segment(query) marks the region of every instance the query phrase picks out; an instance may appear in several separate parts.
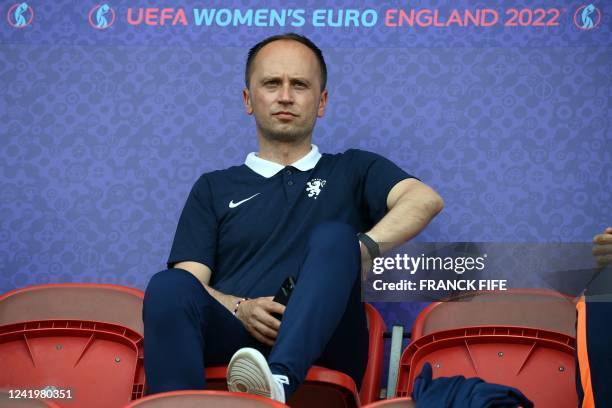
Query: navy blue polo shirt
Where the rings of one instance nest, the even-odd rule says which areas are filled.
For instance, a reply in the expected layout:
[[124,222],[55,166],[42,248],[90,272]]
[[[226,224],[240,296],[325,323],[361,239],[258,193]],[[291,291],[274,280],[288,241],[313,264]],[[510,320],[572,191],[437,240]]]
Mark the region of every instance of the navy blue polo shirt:
[[243,165],[203,174],[194,184],[180,217],[168,263],[169,267],[180,261],[194,261],[207,265],[212,271],[210,286],[224,293],[248,297],[272,296],[287,276],[298,276],[308,236],[316,225],[326,221],[338,221],[350,224],[358,231],[368,231],[386,214],[386,200],[389,192],[396,183],[411,176],[387,159],[377,154],[355,149],[339,154],[320,154],[317,147],[313,145],[311,151],[297,162],[285,166],[262,159],[251,153]]

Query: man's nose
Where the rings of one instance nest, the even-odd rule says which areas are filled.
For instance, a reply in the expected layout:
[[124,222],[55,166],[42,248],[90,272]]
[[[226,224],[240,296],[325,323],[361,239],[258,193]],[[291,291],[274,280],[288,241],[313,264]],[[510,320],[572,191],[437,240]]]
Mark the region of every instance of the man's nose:
[[279,98],[279,102],[284,103],[292,103],[293,101],[293,96],[290,84],[283,84],[280,90]]

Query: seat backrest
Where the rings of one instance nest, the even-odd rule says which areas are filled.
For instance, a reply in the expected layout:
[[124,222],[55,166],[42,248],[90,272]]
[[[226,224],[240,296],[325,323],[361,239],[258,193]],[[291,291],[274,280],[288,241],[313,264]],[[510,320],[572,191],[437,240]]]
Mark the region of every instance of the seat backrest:
[[401,358],[396,397],[406,397],[411,395],[415,380],[426,363],[431,364],[433,378],[462,375],[467,378],[478,377],[490,383],[500,384],[517,388],[538,407],[572,408],[578,406],[575,384],[575,339],[567,335],[540,329],[533,329],[510,326],[484,326],[442,331],[420,337],[409,344]]
[[157,394],[133,401],[126,408],[174,408],[178,407],[183,408],[281,408],[286,408],[287,406],[271,399],[246,393],[234,393],[223,391],[175,391]]
[[96,408],[124,406],[132,400],[136,390],[140,390],[144,375],[143,364],[143,342],[140,334],[124,326],[108,323],[75,320],[45,319],[4,325],[0,326],[0,353],[2,370],[0,370],[0,390],[17,390],[21,389],[42,390],[56,394],[56,401],[74,406]]
[[375,401],[379,398],[381,378],[384,364],[384,340],[383,336],[386,329],[384,321],[380,314],[375,307],[367,303],[364,303],[368,327],[369,337],[368,360],[366,369],[359,394],[361,404],[366,404]]
[[414,408],[416,405],[412,399],[408,397],[402,398],[395,398],[378,401],[361,407],[364,408]]
[[112,323],[127,327],[143,335],[142,308],[144,293],[138,289],[117,285],[105,284],[65,283],[57,284],[38,285],[15,290],[0,296],[0,325],[4,325],[28,321],[54,319],[70,319]]
[[499,292],[482,292],[466,295],[457,300],[433,303],[423,310],[416,319],[412,331],[412,337],[413,341],[421,337],[438,331],[469,327],[484,326],[512,326],[542,329],[565,334],[575,338],[575,299],[571,297],[553,291],[529,289],[514,289],[509,291]]

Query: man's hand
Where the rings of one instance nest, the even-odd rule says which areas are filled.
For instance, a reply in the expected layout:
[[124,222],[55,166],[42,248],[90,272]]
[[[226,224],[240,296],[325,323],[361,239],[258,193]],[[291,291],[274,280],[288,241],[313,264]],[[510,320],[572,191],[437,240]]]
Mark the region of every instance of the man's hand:
[[592,253],[595,257],[596,261],[598,267],[602,267],[609,264],[612,264],[612,227],[607,227],[603,234],[596,235],[593,239],[594,247],[593,245]]
[[273,301],[273,297],[269,297],[263,297],[247,300],[240,303],[236,316],[243,324],[249,333],[260,342],[269,346],[273,345],[277,336],[280,325],[280,321],[273,316],[272,313],[284,314],[285,306],[279,303]]
[[[264,344],[271,346],[273,345],[277,336],[280,325],[280,321],[273,316],[272,313],[284,314],[285,306],[273,301],[273,297],[261,297],[240,302],[236,316],[242,323],[250,334],[259,341]],[[233,312],[237,301],[241,298],[236,296],[224,294],[214,289],[207,284],[210,282],[211,271],[209,267],[201,263],[190,261],[186,261],[175,264],[174,267],[183,269],[193,274],[210,294],[229,311]]]

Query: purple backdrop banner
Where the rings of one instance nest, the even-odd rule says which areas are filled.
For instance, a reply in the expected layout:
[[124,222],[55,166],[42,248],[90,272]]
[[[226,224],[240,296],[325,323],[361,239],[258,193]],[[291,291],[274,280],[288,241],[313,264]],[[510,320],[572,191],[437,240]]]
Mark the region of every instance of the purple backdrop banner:
[[[311,37],[322,48],[328,61],[330,101],[326,116],[318,121],[314,138],[322,151],[335,152],[356,147],[380,153],[434,187],[446,200],[445,210],[418,239],[422,241],[555,242],[587,241],[611,222],[612,185],[611,158],[612,36],[610,30],[612,3],[559,1],[413,2],[341,1],[270,2],[236,1],[172,2],[172,6],[141,1],[104,3],[61,1],[1,2],[0,50],[0,293],[27,285],[54,282],[105,282],[144,288],[150,276],[164,267],[179,215],[192,183],[203,172],[241,163],[248,152],[257,150],[253,120],[244,113],[241,98],[245,53],[256,41],[280,32],[294,31]],[[410,322],[419,304],[380,305],[388,322]]]

